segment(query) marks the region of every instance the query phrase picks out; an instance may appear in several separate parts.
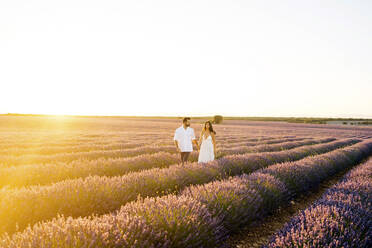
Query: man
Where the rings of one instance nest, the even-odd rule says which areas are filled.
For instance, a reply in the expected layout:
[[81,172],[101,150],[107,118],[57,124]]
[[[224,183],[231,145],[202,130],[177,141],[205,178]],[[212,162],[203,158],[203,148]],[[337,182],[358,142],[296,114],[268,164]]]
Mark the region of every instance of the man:
[[178,152],[180,152],[181,156],[182,166],[187,161],[190,154],[193,150],[193,146],[192,143],[194,143],[199,151],[199,147],[195,136],[194,129],[190,127],[190,119],[189,117],[185,117],[184,119],[183,117],[183,125],[180,127],[176,129],[174,136],[174,141]]

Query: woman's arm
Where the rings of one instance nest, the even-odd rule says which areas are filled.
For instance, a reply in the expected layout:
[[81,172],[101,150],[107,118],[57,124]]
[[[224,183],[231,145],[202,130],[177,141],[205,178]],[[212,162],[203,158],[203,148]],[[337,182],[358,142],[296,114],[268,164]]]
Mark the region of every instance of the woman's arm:
[[211,135],[214,149],[214,154],[216,158],[217,151],[216,150],[216,146],[215,135],[212,131]]

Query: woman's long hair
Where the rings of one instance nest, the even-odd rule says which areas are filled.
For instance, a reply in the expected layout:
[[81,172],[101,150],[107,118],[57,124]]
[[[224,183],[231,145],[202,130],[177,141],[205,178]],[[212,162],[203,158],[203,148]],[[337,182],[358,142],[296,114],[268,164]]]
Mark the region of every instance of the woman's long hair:
[[205,132],[206,128],[206,124],[209,123],[209,129],[210,133],[212,133],[216,134],[216,133],[213,129],[213,127],[211,121],[206,121],[204,125],[203,131],[204,130]]

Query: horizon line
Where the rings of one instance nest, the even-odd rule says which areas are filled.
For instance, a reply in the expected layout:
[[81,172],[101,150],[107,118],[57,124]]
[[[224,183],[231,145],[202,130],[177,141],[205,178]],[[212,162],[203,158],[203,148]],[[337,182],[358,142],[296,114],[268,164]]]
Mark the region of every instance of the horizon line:
[[225,115],[221,114],[209,115],[195,115],[197,116],[189,115],[85,115],[63,114],[42,114],[20,113],[0,113],[0,116],[43,116],[66,117],[112,117],[135,118],[181,118],[185,117],[200,118],[209,118],[218,115],[222,116],[224,118],[247,118],[258,119],[262,118],[285,119],[333,119],[340,120],[338,119],[351,120],[372,120],[372,117],[325,117],[303,116],[255,116],[233,115]]

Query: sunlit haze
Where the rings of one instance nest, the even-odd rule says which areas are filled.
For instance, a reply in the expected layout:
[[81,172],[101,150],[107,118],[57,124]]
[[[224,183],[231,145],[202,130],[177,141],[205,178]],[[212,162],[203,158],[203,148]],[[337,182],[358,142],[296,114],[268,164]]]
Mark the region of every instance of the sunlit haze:
[[372,117],[372,1],[287,1],[221,1],[189,0],[149,1],[133,0],[120,1],[66,0],[62,1],[34,0],[1,0],[0,5],[0,113],[70,114],[75,115],[190,115],[194,116],[219,114],[233,116],[297,116],[320,117]]

